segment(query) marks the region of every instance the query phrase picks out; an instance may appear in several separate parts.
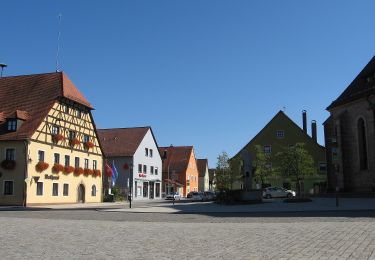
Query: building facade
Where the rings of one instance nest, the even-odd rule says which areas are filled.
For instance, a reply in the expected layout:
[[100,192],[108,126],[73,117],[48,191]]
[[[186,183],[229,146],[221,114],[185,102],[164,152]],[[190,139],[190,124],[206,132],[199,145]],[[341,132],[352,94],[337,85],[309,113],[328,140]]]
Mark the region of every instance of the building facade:
[[[110,166],[114,165],[118,173],[118,176],[115,184],[123,195],[129,194],[130,190],[134,200],[157,199],[161,198],[162,163],[156,140],[151,127],[139,127],[135,128],[126,128],[104,129],[99,129],[98,131],[106,161]],[[104,187],[110,188],[111,179],[105,178]]]
[[243,189],[247,190],[260,187],[259,183],[255,183],[252,176],[254,171],[253,162],[255,155],[255,146],[259,144],[265,153],[269,155],[270,159],[267,166],[274,171],[274,175],[266,179],[266,186],[277,186],[294,189],[292,180],[284,178],[278,169],[279,163],[276,155],[281,152],[286,148],[292,147],[298,143],[304,143],[307,151],[313,158],[316,170],[316,174],[312,176],[306,176],[302,185],[302,192],[307,193],[322,192],[326,185],[326,167],[325,148],[317,143],[316,122],[313,120],[311,125],[312,133],[311,137],[307,133],[307,115],[305,110],[302,115],[303,121],[303,129],[293,122],[283,111],[279,111],[263,129],[242,149],[234,157],[239,157],[241,162],[241,173],[243,176],[243,181],[237,184],[237,189]]
[[209,177],[208,164],[208,160],[206,159],[197,159],[197,163],[199,174],[199,180],[198,187],[198,191],[202,192],[207,191],[209,191]]
[[1,165],[0,179],[2,183],[0,187],[0,204],[15,205],[26,205],[54,203],[102,202],[102,154],[91,112],[91,105],[63,72],[53,73],[0,78],[0,116],[0,149],[4,155]]
[[360,192],[375,191],[375,56],[370,61],[353,81],[335,101],[333,101],[327,109],[331,114],[324,124],[327,153],[328,179],[329,189],[332,191],[356,191]]
[[193,146],[172,146],[168,147],[159,147],[160,153],[163,159],[163,190],[166,194],[170,194],[174,192],[178,192],[185,197],[189,192],[194,191],[198,191],[199,174],[194,150]]

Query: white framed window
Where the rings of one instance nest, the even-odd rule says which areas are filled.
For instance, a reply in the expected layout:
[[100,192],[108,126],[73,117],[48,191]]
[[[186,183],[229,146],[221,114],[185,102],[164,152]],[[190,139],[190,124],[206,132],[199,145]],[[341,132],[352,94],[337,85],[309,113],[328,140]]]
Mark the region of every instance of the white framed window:
[[270,145],[265,145],[264,148],[264,153],[269,154],[272,152],[272,149]]
[[52,134],[55,135],[59,134],[59,127],[57,125],[53,125],[52,128]]
[[79,157],[75,157],[75,168],[79,168],[80,166],[80,158]]
[[70,156],[69,155],[65,155],[65,167],[70,166]]
[[15,119],[9,119],[7,123],[7,130],[10,131],[16,131],[17,129],[17,120]]
[[90,141],[90,139],[89,135],[86,135],[86,133],[83,137],[83,142],[85,143]]
[[36,193],[37,196],[42,196],[43,194],[43,182],[37,182],[37,186]]
[[154,173],[156,174],[154,175],[158,175],[158,167],[155,167]]
[[96,195],[97,190],[96,189],[96,185],[92,185],[92,187],[91,196],[95,197]]
[[10,160],[15,161],[15,150],[16,152],[15,148],[6,148],[5,151],[5,158],[6,160]]
[[52,190],[52,196],[58,196],[58,183],[53,183]]
[[97,168],[97,160],[93,160],[93,170],[96,170]]
[[44,162],[45,156],[45,152],[41,150],[38,150],[38,162]]
[[277,130],[276,133],[276,137],[279,138],[284,138],[285,134],[284,130]]
[[150,174],[154,174],[154,166],[150,166]]
[[63,196],[68,196],[69,192],[69,184],[65,183],[63,186]]
[[142,173],[142,164],[138,164],[138,173]]
[[60,164],[60,154],[58,153],[54,153],[54,163],[56,164]]
[[89,159],[84,159],[84,169],[88,169],[89,167]]
[[152,157],[153,157],[153,149],[149,149],[149,156]]
[[145,156],[148,157],[149,155],[149,149],[147,148],[145,148]]
[[147,165],[143,165],[143,173],[147,174]]
[[14,181],[12,180],[4,180],[3,193],[5,195],[14,195]]

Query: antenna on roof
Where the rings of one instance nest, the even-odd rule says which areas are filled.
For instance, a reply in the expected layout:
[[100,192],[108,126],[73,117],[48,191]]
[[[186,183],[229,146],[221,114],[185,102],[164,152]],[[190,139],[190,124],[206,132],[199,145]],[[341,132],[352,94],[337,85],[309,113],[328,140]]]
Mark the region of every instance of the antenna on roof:
[[0,77],[2,77],[4,68],[8,67],[7,66],[6,64],[2,63],[0,63],[1,71]]
[[59,58],[60,44],[61,28],[61,20],[62,16],[61,12],[58,16],[59,21],[58,28],[58,32],[57,45],[56,62],[56,72],[59,72]]

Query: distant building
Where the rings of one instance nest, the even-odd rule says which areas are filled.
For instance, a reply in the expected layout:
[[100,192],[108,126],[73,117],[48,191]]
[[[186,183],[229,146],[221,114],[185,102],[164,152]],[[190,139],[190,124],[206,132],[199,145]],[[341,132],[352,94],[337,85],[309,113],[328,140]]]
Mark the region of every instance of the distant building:
[[[106,161],[111,167],[113,163],[118,173],[118,177],[114,185],[120,188],[120,192],[125,195],[130,191],[130,187],[132,187],[133,200],[161,198],[161,191],[162,163],[156,140],[151,127],[139,127],[137,128],[124,128],[102,129],[97,130],[99,135]],[[109,189],[111,179],[106,178],[104,182],[106,191]]]
[[[288,148],[293,146],[297,143],[304,143],[306,149],[313,158],[316,168],[316,175],[306,177],[302,186],[302,192],[318,192],[324,188],[326,183],[326,169],[325,148],[317,143],[316,121],[312,121],[312,138],[307,133],[307,116],[306,111],[303,111],[303,129],[293,122],[283,111],[279,111],[263,129],[242,149],[234,157],[239,157],[242,162],[241,169],[243,177],[243,181],[237,184],[236,188],[248,190],[257,187],[252,178],[253,172],[253,161],[255,157],[255,145],[260,145],[263,149],[264,153],[270,154],[271,160],[269,163],[269,167],[274,170],[277,176],[283,175],[277,172],[279,164],[275,154],[283,151],[284,148]],[[275,186],[279,186],[287,188],[294,188],[290,180],[280,177],[269,177],[267,181],[266,185]]]
[[197,164],[194,150],[193,146],[171,146],[167,147],[159,147],[160,153],[163,159],[163,182],[164,186],[163,189],[166,195],[175,192],[179,192],[182,196],[186,196],[188,192],[194,191],[198,191],[198,185],[199,177]]
[[0,204],[26,205],[53,203],[101,202],[102,198],[102,154],[91,112],[92,106],[63,72],[7,77],[0,78],[0,152],[1,156],[0,181]]
[[208,191],[209,189],[209,179],[208,164],[208,160],[206,159],[197,159],[197,164],[199,173],[199,177],[198,190],[201,192]]
[[331,114],[324,124],[325,134],[325,140],[327,152],[328,174],[328,182],[330,190],[334,191],[337,188],[342,191],[375,191],[375,56],[370,61],[353,81],[336,100],[331,103],[327,109]]

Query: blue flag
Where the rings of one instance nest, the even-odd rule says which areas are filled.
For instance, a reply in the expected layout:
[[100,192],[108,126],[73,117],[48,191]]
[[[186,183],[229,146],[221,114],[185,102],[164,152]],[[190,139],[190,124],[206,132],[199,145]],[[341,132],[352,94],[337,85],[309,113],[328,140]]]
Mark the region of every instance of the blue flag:
[[112,168],[111,166],[112,172],[112,187],[114,187],[117,179],[118,177],[118,173],[114,163],[114,161],[112,161]]

